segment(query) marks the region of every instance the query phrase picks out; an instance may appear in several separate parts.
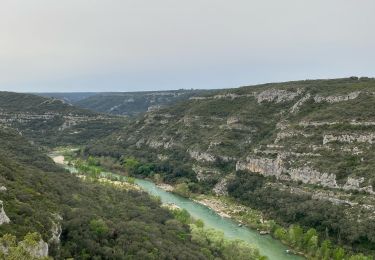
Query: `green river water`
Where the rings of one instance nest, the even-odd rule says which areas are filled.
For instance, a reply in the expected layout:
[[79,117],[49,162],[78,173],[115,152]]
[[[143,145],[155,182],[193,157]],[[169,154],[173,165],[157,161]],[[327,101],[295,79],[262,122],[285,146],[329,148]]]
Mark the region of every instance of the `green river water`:
[[[136,184],[140,186],[145,191],[151,195],[160,197],[162,203],[172,203],[188,211],[193,218],[203,220],[206,226],[223,232],[225,236],[230,239],[238,239],[243,240],[252,244],[258,248],[261,254],[267,256],[269,260],[300,260],[304,258],[286,253],[287,247],[277,240],[273,239],[270,235],[261,235],[256,231],[243,226],[241,227],[234,221],[230,219],[222,217],[208,207],[189,199],[177,195],[166,191],[156,186],[157,185],[150,181],[142,179],[136,179]],[[72,173],[78,173],[77,169],[71,166],[63,165],[63,166]],[[110,173],[102,174],[105,175],[110,174],[116,177],[116,174]]]
[[266,256],[271,260],[304,259],[301,257],[285,253],[288,248],[281,243],[268,235],[260,235],[257,231],[244,227],[239,227],[238,224],[230,219],[219,216],[216,212],[205,206],[193,201],[163,190],[155,185],[153,182],[141,179],[136,179],[136,183],[144,190],[150,194],[159,197],[163,203],[172,203],[188,211],[194,218],[203,220],[206,226],[223,232],[226,237],[232,239],[240,239],[248,242],[254,245],[259,249],[261,254]]

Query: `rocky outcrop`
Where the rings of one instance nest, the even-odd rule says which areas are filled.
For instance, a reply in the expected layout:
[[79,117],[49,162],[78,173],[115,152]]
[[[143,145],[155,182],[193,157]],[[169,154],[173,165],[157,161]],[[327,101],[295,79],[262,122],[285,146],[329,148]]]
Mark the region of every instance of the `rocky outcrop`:
[[292,131],[280,131],[282,132],[278,132],[276,138],[274,142],[276,144],[282,140],[288,138],[295,136],[297,136],[299,133]]
[[337,198],[332,192],[328,192],[328,195],[327,192],[316,192],[312,194],[312,198],[318,200],[322,200],[331,202],[332,204],[339,205],[343,205],[341,204],[347,205],[354,206],[358,204],[359,203],[355,203],[348,200],[342,199]]
[[254,158],[248,157],[245,162],[238,161],[236,164],[236,171],[245,170],[256,173],[259,173],[265,176],[274,176],[278,178],[283,178],[282,174],[284,171],[283,162],[280,156],[279,155],[276,159],[262,158]]
[[292,101],[294,99],[302,93],[302,89],[299,89],[295,92],[285,90],[281,89],[269,89],[259,93],[256,96],[258,104],[259,103],[261,103],[265,101],[270,102],[274,102],[279,103],[288,101]]
[[352,92],[346,95],[339,95],[333,96],[335,95],[329,96],[325,96],[317,95],[314,97],[314,101],[317,103],[326,102],[331,103],[335,103],[340,102],[347,101],[355,99],[359,96],[361,92],[359,91],[354,91],[356,92]]
[[5,224],[10,223],[10,219],[9,218],[6,214],[3,206],[3,201],[0,200],[0,208],[1,206],[0,215],[0,225],[1,225]]
[[309,167],[304,167],[302,168],[294,168],[289,170],[289,174],[292,180],[297,181],[301,181],[306,184],[317,184],[321,185],[325,187],[335,188],[339,188],[336,182],[336,177],[334,174],[322,173],[316,170]]
[[149,139],[146,143],[149,147],[156,149],[161,148],[168,149],[174,146],[174,142],[172,140],[168,141],[158,141],[153,139]]
[[312,126],[317,127],[322,126],[326,126],[339,124],[339,122],[333,122],[323,121],[317,122],[309,121],[311,122],[303,121],[298,124],[300,126],[307,127]]
[[205,152],[202,152],[194,150],[190,150],[189,153],[190,157],[198,161],[214,162],[216,159],[217,158],[213,155]]
[[355,190],[364,191],[368,193],[375,194],[375,193],[372,186],[361,187],[362,183],[366,180],[362,177],[360,178],[356,178],[348,177],[347,181],[346,182],[343,186],[342,188],[345,190]]
[[53,243],[58,244],[60,243],[60,238],[62,231],[62,229],[61,224],[60,224],[63,219],[59,214],[55,214],[54,217],[54,221],[52,222],[52,226],[51,231],[50,231],[52,235],[50,239],[49,238],[49,243]]
[[228,183],[228,179],[226,178],[221,179],[215,186],[214,185],[213,191],[215,194],[216,195],[228,195],[227,187]]
[[364,143],[374,144],[375,142],[375,133],[370,133],[368,134],[346,134],[338,135],[328,134],[323,136],[323,145],[327,144],[331,142],[336,142],[351,143],[355,142]]

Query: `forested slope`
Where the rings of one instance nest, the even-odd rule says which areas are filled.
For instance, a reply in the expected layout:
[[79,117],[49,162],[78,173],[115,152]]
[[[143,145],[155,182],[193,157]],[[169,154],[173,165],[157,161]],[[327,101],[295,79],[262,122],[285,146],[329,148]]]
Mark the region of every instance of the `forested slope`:
[[176,220],[170,212],[160,207],[160,203],[143,192],[117,189],[113,187],[89,182],[84,182],[55,166],[51,159],[40,153],[37,147],[30,144],[13,130],[0,128],[0,181],[1,187],[0,198],[3,202],[3,211],[1,212],[0,237],[6,234],[15,235],[20,241],[28,232],[37,232],[42,235],[42,240],[49,243],[49,255],[57,259],[65,259],[71,257],[75,259],[201,259],[207,259],[211,253],[215,254],[220,257],[220,252],[212,252],[208,249],[202,250],[203,246],[191,241],[190,231],[188,226]]
[[286,226],[298,223],[307,230],[310,226],[316,228],[323,238],[328,238],[353,251],[375,252],[375,200],[374,195],[375,175],[375,109],[375,79],[353,77],[344,79],[324,80],[311,80],[261,85],[224,90],[219,93],[197,97],[162,110],[148,113],[114,134],[90,145],[85,152],[99,156],[111,156],[123,161],[132,157],[141,162],[135,172],[140,176],[154,177],[157,173],[165,182],[174,183],[186,182],[191,192],[204,193],[228,194],[244,204],[261,210],[269,217]]

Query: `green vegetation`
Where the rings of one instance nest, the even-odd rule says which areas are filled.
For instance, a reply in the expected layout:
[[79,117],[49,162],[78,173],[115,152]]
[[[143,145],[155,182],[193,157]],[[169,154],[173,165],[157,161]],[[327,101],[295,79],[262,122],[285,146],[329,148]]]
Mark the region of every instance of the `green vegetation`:
[[[201,98],[182,102],[164,109],[146,114],[105,138],[89,144],[84,151],[85,155],[112,157],[122,164],[125,158],[131,158],[139,163],[129,170],[131,175],[153,179],[157,176],[165,182],[175,185],[179,184],[183,194],[195,193],[212,194],[218,184],[241,168],[254,169],[258,175],[274,175],[257,182],[251,173],[237,173],[235,180],[230,181],[226,191],[240,203],[260,211],[286,228],[293,224],[299,224],[305,231],[312,227],[317,231],[321,240],[329,239],[334,244],[356,253],[375,254],[374,226],[373,217],[375,175],[375,151],[372,136],[375,130],[374,98],[375,80],[368,78],[346,78],[330,80],[311,80],[259,85],[219,91]],[[330,136],[339,139],[327,142]],[[251,165],[248,159],[253,159]]]
[[245,242],[240,240],[229,240],[224,238],[224,234],[222,232],[212,229],[204,227],[204,223],[202,221],[193,219],[186,210],[182,209],[173,209],[172,211],[176,219],[182,223],[189,225],[191,230],[191,239],[196,243],[201,246],[201,251],[207,259],[227,259],[250,260],[254,259],[263,260],[268,259],[260,255],[258,250],[252,246]]
[[351,256],[346,254],[345,250],[340,247],[333,247],[330,240],[323,240],[319,245],[319,237],[316,230],[312,228],[305,232],[300,226],[296,225],[292,225],[287,230],[281,227],[275,227],[273,235],[285,243],[292,246],[294,249],[304,251],[308,258],[315,259],[331,259],[336,260],[347,259],[352,260],[356,259],[367,260],[371,260],[372,257],[361,254]]
[[5,260],[48,260],[52,258],[47,257],[43,257],[35,256],[29,252],[33,251],[36,248],[41,240],[40,234],[36,233],[28,233],[22,241],[18,242],[16,237],[12,235],[8,234],[3,235],[0,239],[0,245],[2,249],[6,249],[0,251],[0,259]]
[[[236,177],[228,186],[228,190],[230,195],[249,207],[261,209],[270,218],[274,219],[279,223],[290,226],[288,230],[282,227],[273,226],[273,235],[292,247],[303,252],[311,257],[316,257],[319,259],[329,259],[336,250],[341,251],[339,247],[323,254],[322,249],[323,245],[330,243],[329,238],[343,245],[351,245],[349,249],[353,248],[366,250],[365,246],[371,246],[374,241],[375,222],[369,221],[358,223],[354,223],[344,214],[348,206],[331,205],[325,202],[317,200],[312,200],[310,196],[283,192],[277,187],[268,186],[267,179],[257,174],[253,174],[242,172],[237,172]],[[294,223],[303,225],[304,229],[299,225],[290,225]],[[308,229],[304,234],[304,230],[309,227],[315,227]]]
[[[8,129],[0,129],[0,166],[1,172],[0,183],[8,189],[0,193],[0,198],[4,203],[4,209],[11,222],[0,226],[0,235],[4,236],[2,241],[9,244],[11,249],[5,259],[13,259],[9,256],[16,254],[16,259],[29,259],[20,245],[22,240],[30,232],[38,232],[43,240],[49,243],[50,247],[49,255],[57,259],[73,258],[78,259],[171,259],[175,258],[184,259],[207,259],[202,246],[192,240],[192,236],[189,226],[177,221],[169,211],[160,207],[160,201],[149,197],[146,193],[133,190],[117,189],[111,186],[89,181],[82,181],[57,167],[34,146],[27,142],[23,137]],[[54,226],[62,229],[57,241],[53,234]],[[97,163],[95,159],[90,158],[89,164],[90,168]],[[21,254],[25,258],[17,258]]]

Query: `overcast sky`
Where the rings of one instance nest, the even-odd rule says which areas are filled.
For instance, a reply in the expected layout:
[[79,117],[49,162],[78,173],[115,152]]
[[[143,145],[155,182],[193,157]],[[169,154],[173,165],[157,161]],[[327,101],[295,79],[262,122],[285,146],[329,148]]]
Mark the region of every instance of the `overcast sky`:
[[189,0],[183,1],[167,0],[0,0],[0,90],[23,91],[126,91],[190,88],[220,88],[259,83],[314,78],[330,78],[352,76],[375,76],[375,0]]

